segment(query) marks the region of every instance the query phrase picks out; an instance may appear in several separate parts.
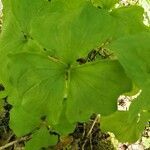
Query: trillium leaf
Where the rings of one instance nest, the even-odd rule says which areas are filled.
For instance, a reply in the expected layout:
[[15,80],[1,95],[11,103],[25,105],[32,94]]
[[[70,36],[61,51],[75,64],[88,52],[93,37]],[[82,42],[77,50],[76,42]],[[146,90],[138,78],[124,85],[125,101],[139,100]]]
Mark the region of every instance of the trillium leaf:
[[13,130],[18,137],[20,137],[35,130],[35,128],[39,126],[40,125],[40,121],[39,117],[35,116],[34,116],[30,113],[29,113],[22,108],[23,107],[17,106],[13,106],[13,109],[11,110],[10,119],[10,123],[9,125],[12,130],[13,128]]
[[33,1],[28,0],[24,1],[24,0],[17,1],[19,0],[8,0],[10,4],[9,10],[10,8],[11,12],[16,19],[19,25],[22,30],[22,31],[27,32],[29,33],[30,31],[30,23],[33,18],[37,16],[38,16],[38,15],[42,9],[46,9],[47,10],[48,6],[49,8],[51,4],[47,1],[49,0],[41,0],[43,1],[39,0],[38,1],[36,0],[31,0]]
[[46,127],[41,127],[37,132],[32,135],[32,139],[28,141],[25,145],[25,150],[33,150],[33,148],[34,146],[34,149],[39,150],[42,148],[47,148],[49,146],[55,145],[57,142],[57,136],[53,135],[50,135],[50,134]]
[[[14,107],[15,110],[17,106],[21,107],[27,114],[34,116],[40,120],[40,117],[45,116],[50,124],[55,125],[63,122],[59,119],[61,113],[66,114],[66,122],[73,123],[77,122],[79,120],[87,120],[91,113],[100,113],[103,115],[107,115],[117,110],[117,97],[121,94],[131,89],[131,83],[124,73],[122,68],[117,61],[101,61],[81,66],[72,66],[68,71],[66,65],[61,62],[55,62],[54,60],[43,54],[29,53],[19,53],[21,54],[10,55],[9,71],[10,81],[11,86],[15,88],[18,94],[18,97],[11,92],[12,97],[10,102]],[[16,120],[12,118],[11,122],[12,126],[11,127],[17,130],[17,132],[21,134],[22,130],[17,129],[18,123],[16,126],[14,122]],[[69,72],[69,80],[65,80],[66,71]],[[64,103],[66,103],[66,112],[63,111]],[[18,115],[18,120],[23,116]],[[17,72],[14,75],[14,70]],[[66,88],[66,81],[68,85]],[[108,88],[110,85],[114,90],[112,88]],[[81,111],[85,109],[85,112]],[[78,107],[75,106],[78,104]]]
[[136,84],[141,88],[145,87],[145,85],[149,85],[150,83],[149,76],[150,78],[150,68],[149,63],[150,65],[150,58],[149,60],[150,54],[150,43],[149,45],[150,37],[150,33],[141,33],[141,34],[124,37],[125,38],[120,39],[113,43],[111,47],[117,55],[118,59],[124,68],[126,72],[131,79],[133,79]]
[[[149,68],[150,60],[149,62],[150,51],[150,47],[149,43],[150,39],[150,35],[148,31],[147,33],[141,33],[137,35],[127,36],[114,42],[110,47],[116,54],[118,58],[118,59],[124,68],[127,74],[140,89],[142,89],[142,92],[138,98],[131,104],[129,112],[117,112],[114,114],[108,117],[104,117],[102,120],[102,128],[114,132],[118,138],[120,140],[124,142],[128,141],[132,143],[136,141],[140,137],[141,133],[146,125],[150,118],[150,112],[149,114],[150,107],[149,102],[149,95],[150,91],[149,90],[150,85],[149,76],[150,78],[149,72]],[[111,124],[111,130],[107,124],[112,121],[113,120],[114,120]],[[121,134],[128,132],[128,134],[124,134],[124,136],[120,136]]]
[[[71,128],[78,121],[85,121],[93,113],[99,113],[103,115],[108,115],[117,110],[117,97],[121,94],[131,89],[131,82],[124,72],[123,66],[128,76],[134,80],[143,90],[146,84],[149,88],[149,76],[145,70],[145,63],[143,69],[143,60],[137,61],[137,55],[133,56],[133,62],[131,57],[134,54],[130,51],[133,47],[138,54],[138,46],[135,41],[145,40],[146,35],[146,45],[147,45],[149,40],[149,35],[144,34],[140,37],[128,37],[132,41],[125,40],[129,46],[124,46],[124,39],[119,40],[111,47],[118,57],[119,62],[116,60],[105,60],[93,62],[89,62],[83,65],[78,65],[76,62],[77,59],[87,56],[92,49],[99,47],[107,40],[113,41],[121,36],[135,33],[145,31],[145,27],[142,23],[143,10],[138,7],[121,8],[111,12],[105,9],[113,7],[116,1],[102,1],[104,7],[101,9],[95,8],[91,2],[84,0],[77,0],[73,2],[70,0],[53,0],[50,2],[47,0],[3,0],[4,8],[4,21],[0,41],[0,62],[3,67],[0,67],[0,81],[3,81],[5,87],[8,92],[8,102],[14,106],[10,113],[10,126],[18,136],[24,135],[34,130],[41,122],[41,117],[45,116],[49,124],[58,130],[62,130],[58,125],[66,126],[67,123]],[[149,53],[149,46],[144,45],[141,41],[141,46],[144,50],[144,52],[141,58],[146,57],[146,68],[149,63],[148,59]],[[41,129],[32,141],[34,143],[41,135]],[[128,54],[124,54],[124,48],[127,48]],[[138,74],[143,71],[143,75]],[[134,67],[130,66],[132,62]],[[125,62],[126,59],[130,64]],[[136,71],[137,75],[132,72]],[[62,133],[66,132],[65,129]],[[133,17],[135,18],[133,23]]]
[[[51,13],[51,16],[49,13],[45,13],[34,19],[33,20],[31,26],[32,24],[31,34],[35,40],[39,42],[44,47],[48,50],[50,51],[54,51],[56,56],[62,57],[63,58],[65,62],[72,63],[78,58],[85,55],[90,50],[100,45],[106,40],[111,37],[112,37],[113,31],[113,26],[114,22],[108,12],[104,10],[100,10],[96,8],[91,4],[93,3],[85,2],[82,6],[80,10],[75,12],[69,12],[69,14],[63,13],[56,10],[56,12]],[[109,25],[112,24],[112,26]]]
[[142,7],[138,6],[130,6],[128,7],[122,7],[115,9],[112,10],[112,12],[110,12],[111,15],[115,21],[117,25],[116,26],[115,31],[116,29],[115,34],[115,36],[116,38],[121,37],[128,35],[134,34],[148,30],[148,29],[143,23],[143,21],[144,17],[143,19],[144,9]]
[[117,112],[111,115],[106,117],[102,117],[101,122],[101,126],[102,130],[106,132],[106,131],[113,132],[118,140],[122,142],[126,142],[133,143],[137,141],[141,136],[141,134],[144,130],[144,129],[150,118],[150,113],[146,112],[138,112],[134,110],[130,110],[129,112]]
[[[27,44],[28,41],[27,37],[28,39],[27,31],[24,29],[23,28],[21,24],[21,20],[20,21],[18,20],[19,16],[21,16],[22,13],[21,12],[17,13],[16,14],[13,10],[14,5],[12,4],[16,4],[18,9],[21,9],[23,12],[23,8],[18,8],[18,5],[16,0],[12,2],[11,0],[3,0],[3,7],[4,5],[3,14],[3,24],[2,31],[0,35],[0,54],[1,52],[0,59],[0,64],[4,67],[0,67],[0,73],[1,71],[0,78],[4,83],[6,80],[7,74],[5,74],[5,70],[8,62],[7,55],[10,53],[20,52],[23,51],[23,47]],[[30,17],[23,16],[21,18],[23,21],[29,24],[29,20],[28,22],[27,19],[28,18]],[[21,5],[21,1],[17,1],[19,2],[19,7],[21,7],[24,5]],[[27,13],[29,11],[24,11],[25,14],[25,12]],[[6,85],[8,83],[5,83],[5,87]],[[24,19],[25,17],[26,17],[26,19]]]
[[[39,120],[43,115],[45,115],[49,114],[50,117],[49,120],[52,124],[53,123],[57,122],[58,119],[61,111],[61,107],[64,94],[64,80],[63,65],[51,61],[48,57],[37,54],[23,53],[19,54],[18,54],[10,56],[12,62],[10,70],[10,80],[11,86],[15,87],[17,89],[18,93],[18,97],[16,97],[10,101],[13,106],[17,106],[19,105],[28,113],[30,112],[34,117],[39,116]],[[13,71],[15,70],[17,71],[14,75]]]
[[62,111],[60,117],[58,123],[59,121],[59,123],[53,126],[53,129],[59,133],[59,134],[64,136],[68,136],[68,133],[72,133],[74,131],[76,124],[76,122],[73,123],[69,120],[71,119],[67,119],[66,114],[66,109],[67,103],[66,105],[67,101],[65,101],[63,102]]
[[[150,110],[150,106],[149,102],[150,104],[149,93],[150,93],[149,86],[144,86],[147,88],[142,89],[142,91],[140,95],[141,96],[138,96],[136,101],[129,107],[131,107],[131,111],[132,110],[145,111],[143,112],[148,111]],[[150,116],[149,114],[149,118],[150,120]]]
[[[93,112],[96,113],[103,115],[107,115],[117,110],[117,101],[118,95],[119,95],[125,91],[130,90],[131,88],[131,84],[129,84],[129,80],[124,73],[123,69],[117,61],[100,61],[95,63],[83,66],[73,69],[70,76],[71,76],[70,84],[69,86],[70,90],[69,91],[69,95],[67,107],[67,115],[70,119],[71,120],[79,120],[79,118],[85,121]],[[111,87],[113,88],[108,88]]]

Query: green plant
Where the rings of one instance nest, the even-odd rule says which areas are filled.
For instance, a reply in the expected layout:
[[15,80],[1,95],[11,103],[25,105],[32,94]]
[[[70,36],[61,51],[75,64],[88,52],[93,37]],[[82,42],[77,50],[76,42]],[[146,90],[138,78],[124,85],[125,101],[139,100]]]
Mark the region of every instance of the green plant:
[[[26,150],[33,150],[33,144],[36,145],[35,150],[57,142],[57,137],[49,134],[47,127],[64,135],[72,131],[77,121],[83,122],[88,120],[89,116],[93,113],[101,114],[101,128],[105,131],[110,131],[114,132],[118,139],[122,141],[134,142],[138,139],[146,123],[150,117],[149,93],[150,81],[150,63],[149,59],[150,55],[150,32],[148,27],[143,24],[143,8],[136,6],[132,6],[116,8],[114,6],[117,0],[104,0],[100,3],[83,0],[31,0],[3,0],[4,9],[3,14],[3,25],[0,40],[0,73],[0,81],[5,87],[8,97],[8,101],[13,107],[10,113],[10,126],[17,136],[23,136],[39,128],[33,135],[32,139],[26,144]],[[133,102],[128,112],[121,112],[117,111],[117,99],[120,94],[131,91],[133,83],[140,89],[142,89],[142,93],[135,102]]]

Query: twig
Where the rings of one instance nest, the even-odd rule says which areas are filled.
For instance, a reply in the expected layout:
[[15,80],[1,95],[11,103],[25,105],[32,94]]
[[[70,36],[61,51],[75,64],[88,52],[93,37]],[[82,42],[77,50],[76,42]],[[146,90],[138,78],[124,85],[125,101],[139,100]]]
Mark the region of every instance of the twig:
[[12,146],[17,143],[28,140],[31,138],[29,136],[25,136],[25,137],[20,138],[16,140],[6,144],[6,145],[0,147],[0,150],[3,150],[11,146]]
[[11,132],[11,133],[6,142],[7,144],[9,142],[14,135],[15,134]]
[[86,137],[88,138],[92,131],[95,125],[99,120],[100,118],[100,114],[98,114],[93,122],[93,123]]
[[100,114],[98,114],[93,122],[91,127],[88,133],[87,133],[85,142],[83,144],[81,149],[84,150],[85,145],[87,142],[88,138],[90,135],[95,125],[99,120],[100,118]]

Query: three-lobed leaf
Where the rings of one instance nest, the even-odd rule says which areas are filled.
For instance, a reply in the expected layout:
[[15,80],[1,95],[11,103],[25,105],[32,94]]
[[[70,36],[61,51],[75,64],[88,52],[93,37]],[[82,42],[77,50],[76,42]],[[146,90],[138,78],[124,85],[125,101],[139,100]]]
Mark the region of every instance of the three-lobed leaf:
[[[131,82],[124,72],[122,66],[124,67],[127,75],[135,81],[140,82],[138,77],[141,73],[137,71],[137,75],[129,74],[130,70],[134,71],[133,67],[128,65],[131,63],[124,64],[122,58],[122,53],[128,61],[128,54],[123,54],[124,45],[120,45],[123,50],[111,47],[117,55],[119,60],[102,60],[80,66],[76,61],[78,58],[85,57],[91,49],[101,46],[106,41],[113,41],[123,36],[134,34],[138,32],[147,31],[145,27],[142,23],[143,10],[139,7],[132,7],[115,9],[109,12],[109,9],[113,7],[116,1],[102,1],[103,5],[102,9],[95,8],[91,3],[84,0],[80,1],[76,0],[72,4],[70,0],[54,0],[50,2],[45,0],[20,0],[3,0],[4,4],[4,21],[3,28],[0,40],[0,63],[4,66],[0,68],[1,73],[0,78],[5,85],[9,95],[9,101],[13,106],[10,116],[10,123],[11,127],[19,137],[32,131],[41,124],[41,117],[45,116],[47,122],[59,131],[68,124],[71,128],[78,121],[83,121],[87,120],[91,113],[100,113],[103,115],[107,115],[116,111],[117,107],[117,97],[121,94],[131,89]],[[140,38],[133,38],[129,44],[132,48],[133,43]],[[36,142],[39,136],[34,136],[32,143]],[[39,141],[39,145],[42,146],[43,141]],[[123,43],[120,39],[119,44]],[[61,132],[65,134],[66,130]],[[132,17],[135,17],[134,22]],[[128,138],[127,136],[124,140]]]
[[[10,78],[10,83],[12,87],[16,88],[18,95],[11,93],[11,99],[10,103],[14,106],[20,106],[27,114],[29,113],[36,118],[46,116],[49,123],[54,125],[55,124],[59,124],[59,118],[63,108],[63,104],[66,100],[66,117],[70,123],[74,123],[79,120],[83,121],[87,120],[90,114],[94,112],[96,113],[100,113],[103,115],[107,115],[115,111],[117,107],[116,100],[119,94],[123,93],[131,88],[130,80],[125,75],[122,68],[117,61],[100,61],[82,66],[76,66],[72,67],[67,70],[67,66],[58,62],[53,62],[49,57],[42,54],[28,53],[22,53],[18,54],[12,55],[9,56],[11,60],[9,64],[11,67],[9,68]],[[65,80],[66,71],[69,71],[68,80]],[[19,132],[18,125],[16,126],[12,126],[15,130]],[[113,90],[107,87],[111,87],[115,90]],[[17,72],[14,75],[14,70]],[[21,134],[23,134],[21,130]],[[75,106],[78,105],[78,107]]]

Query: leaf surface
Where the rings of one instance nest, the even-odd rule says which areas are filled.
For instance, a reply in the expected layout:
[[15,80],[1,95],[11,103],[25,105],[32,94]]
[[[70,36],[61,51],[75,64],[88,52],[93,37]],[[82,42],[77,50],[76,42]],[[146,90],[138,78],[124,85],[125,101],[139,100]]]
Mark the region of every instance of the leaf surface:
[[[142,92],[138,98],[131,104],[129,112],[117,112],[114,114],[110,116],[103,119],[102,123],[103,128],[108,130],[114,132],[119,139],[120,140],[124,142],[126,141],[135,142],[139,138],[141,133],[146,125],[146,124],[150,118],[150,112],[149,114],[150,107],[149,103],[150,103],[149,97],[150,89],[149,91],[150,83],[149,65],[150,63],[149,59],[150,53],[150,47],[149,43],[150,39],[150,33],[148,32],[146,33],[139,33],[141,34],[127,36],[118,40],[109,47],[113,49],[116,54],[118,58],[118,59],[124,68],[127,74],[133,81],[142,91]],[[107,124],[113,120],[116,120],[109,126],[113,126],[111,130],[110,128]],[[125,136],[119,136],[127,132],[129,133],[124,135]]]
[[[124,69],[129,77],[141,87],[146,90],[149,86],[149,43],[149,35],[145,34],[131,36],[118,40],[123,36],[139,33],[147,30],[143,24],[143,9],[136,6],[125,8],[111,9],[117,1],[102,1],[103,8],[99,9],[94,7],[92,3],[85,0],[76,0],[72,2],[71,0],[53,0],[50,2],[46,0],[3,0],[4,8],[4,21],[0,41],[0,63],[2,67],[0,67],[0,79],[4,84],[8,93],[8,100],[13,106],[10,116],[10,123],[11,127],[19,137],[34,130],[41,123],[41,117],[46,116],[48,123],[58,130],[62,130],[60,124],[64,127],[69,124],[71,128],[77,121],[86,121],[92,113],[99,113],[103,115],[108,115],[117,110],[117,97],[121,94],[131,89],[131,81],[125,74]],[[119,61],[115,60],[103,60],[85,64],[80,66],[76,62],[77,59],[87,56],[92,49],[99,47],[108,40],[112,42],[117,41],[110,47],[117,56]],[[148,99],[144,102],[143,108],[138,110],[146,109]],[[136,61],[139,57],[140,61]],[[133,121],[129,120],[129,124]],[[143,101],[141,98],[140,103]]]
[[118,59],[124,68],[126,72],[135,83],[141,88],[145,87],[145,85],[149,85],[150,83],[150,65],[149,67],[150,61],[149,57],[150,55],[150,43],[149,45],[150,38],[150,34],[148,31],[147,33],[143,33],[136,35],[124,37],[125,38],[120,39],[113,43],[111,47],[117,55]]
[[[12,97],[10,101],[13,106],[21,106],[24,110],[27,113],[31,113],[32,116],[39,117],[39,119],[44,115],[48,115],[49,113],[48,118],[51,123],[55,123],[58,119],[61,111],[61,107],[64,94],[64,85],[65,81],[64,79],[65,77],[63,71],[63,65],[57,63],[50,60],[49,59],[47,55],[47,57],[43,55],[27,53],[19,53],[21,54],[11,55],[10,57],[12,62],[10,66],[10,84],[15,88],[16,88],[18,95],[12,93]],[[16,70],[16,73],[14,74],[14,70]]]
[[33,148],[34,146],[34,149],[39,150],[42,148],[46,148],[51,145],[55,145],[57,142],[57,136],[51,135],[50,134],[46,128],[47,127],[41,127],[37,132],[32,135],[32,139],[25,144],[25,150],[33,150]]
[[101,126],[102,130],[106,132],[107,131],[115,133],[116,138],[120,141],[122,142],[126,142],[133,143],[137,141],[141,136],[142,131],[143,132],[146,125],[147,124],[150,117],[150,114],[147,112],[137,112],[134,110],[127,112],[117,112],[107,117],[102,117],[101,122]]
[[[75,11],[69,12],[69,14],[65,12],[64,13],[57,10],[57,8],[53,13],[52,11],[50,16],[49,12],[39,15],[37,18],[33,19],[32,24],[31,34],[35,40],[39,42],[44,47],[48,50],[53,52],[53,54],[62,58],[65,62],[70,63],[75,62],[76,59],[87,54],[91,49],[100,45],[113,35],[113,26],[114,22],[108,12],[104,10],[100,10],[94,7],[91,3],[87,2],[86,2],[82,5],[81,9]],[[108,25],[112,23],[112,26]]]
[[[66,114],[66,123],[74,123],[80,120],[87,120],[92,113],[99,113],[103,115],[107,115],[113,112],[117,109],[117,97],[121,94],[131,89],[131,83],[124,73],[122,68],[117,61],[101,61],[81,66],[75,66],[67,70],[67,66],[58,62],[55,62],[45,55],[33,53],[19,53],[21,54],[10,55],[9,71],[10,81],[11,86],[16,89],[16,93],[11,93],[11,97],[10,102],[14,106],[13,110],[14,109],[19,106],[24,110],[24,114],[21,116],[19,113],[17,116],[18,121],[23,115],[28,116],[28,112],[32,116],[34,116],[40,120],[40,117],[45,116],[51,125],[59,124],[60,115],[62,113]],[[18,135],[23,134],[22,129],[18,128],[18,124],[15,125],[15,119],[11,119],[12,125],[11,127],[17,131]],[[67,80],[65,80],[66,71],[70,72]],[[62,111],[65,104],[66,111]],[[19,124],[24,129],[23,124]],[[107,88],[112,86],[114,90],[111,88]],[[17,72],[14,75],[14,70]],[[12,115],[11,117],[15,116],[13,113]],[[38,127],[38,120],[37,125]]]
[[[127,89],[131,89],[131,84],[129,84],[129,81],[120,65],[117,61],[100,61],[94,63],[76,68],[72,70],[71,74],[71,78],[69,88],[69,94],[67,112],[67,116],[69,116],[70,120],[79,120],[79,118],[84,120],[88,118],[93,112],[96,113],[103,115],[107,115],[113,112],[117,109],[117,103],[116,103],[119,93],[124,93]],[[78,105],[78,107],[75,106]]]
[[149,30],[148,29],[143,23],[143,19],[144,9],[142,7],[138,6],[134,5],[136,6],[122,7],[115,9],[113,9],[111,13],[110,11],[111,16],[112,16],[116,23],[115,34],[115,38],[122,37],[128,35],[130,35],[138,33],[145,31]]

